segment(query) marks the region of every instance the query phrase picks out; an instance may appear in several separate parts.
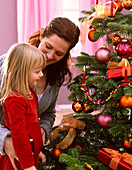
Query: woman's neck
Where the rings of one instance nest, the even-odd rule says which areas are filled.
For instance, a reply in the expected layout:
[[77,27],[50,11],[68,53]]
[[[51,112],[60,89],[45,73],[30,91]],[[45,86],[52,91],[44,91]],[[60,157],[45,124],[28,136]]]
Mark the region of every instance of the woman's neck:
[[37,95],[38,95],[42,94],[45,90],[47,86],[46,77],[45,73],[44,76],[40,78],[40,79],[37,84]]

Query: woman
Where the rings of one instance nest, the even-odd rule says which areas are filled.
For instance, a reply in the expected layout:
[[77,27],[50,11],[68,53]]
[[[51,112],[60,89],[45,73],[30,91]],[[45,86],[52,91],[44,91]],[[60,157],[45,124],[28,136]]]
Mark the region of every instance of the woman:
[[[58,17],[53,19],[45,29],[42,29],[35,33],[30,37],[29,38],[28,42],[33,45],[37,46],[46,56],[47,61],[47,65],[45,69],[43,70],[44,74],[44,75],[40,80],[37,85],[37,93],[39,100],[39,107],[38,111],[40,119],[40,124],[41,130],[43,137],[43,142],[47,141],[48,138],[52,130],[52,127],[54,123],[55,119],[55,108],[56,102],[60,88],[63,83],[67,84],[71,81],[72,77],[72,75],[69,68],[70,51],[77,43],[79,39],[79,35],[80,33],[79,29],[73,22],[66,18],[60,17]],[[10,146],[11,142],[11,138],[6,135],[10,133],[9,132],[8,130],[1,127],[0,130],[0,150],[4,155],[3,148],[8,156],[9,156],[12,163],[15,167],[14,160],[15,155],[14,154],[12,145]],[[2,58],[0,58],[0,63],[2,62]]]

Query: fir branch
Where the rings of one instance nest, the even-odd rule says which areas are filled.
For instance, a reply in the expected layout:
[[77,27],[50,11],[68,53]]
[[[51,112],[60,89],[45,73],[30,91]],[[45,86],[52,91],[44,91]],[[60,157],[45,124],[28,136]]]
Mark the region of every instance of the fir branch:
[[74,169],[77,170],[75,169],[80,170],[86,170],[86,169],[82,163],[76,158],[74,158],[74,157],[64,153],[60,155],[59,162],[67,164],[68,167],[67,168],[68,170],[72,170]]

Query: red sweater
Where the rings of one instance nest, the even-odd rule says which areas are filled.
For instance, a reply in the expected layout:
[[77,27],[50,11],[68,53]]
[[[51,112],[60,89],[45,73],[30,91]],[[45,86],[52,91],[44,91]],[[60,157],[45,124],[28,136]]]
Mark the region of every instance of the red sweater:
[[[33,97],[31,100],[29,100],[18,94],[13,94],[7,97],[4,104],[3,105],[3,109],[5,118],[4,125],[5,126],[9,129],[10,129],[14,147],[17,156],[19,161],[20,162],[16,161],[17,167],[19,169],[23,169],[28,168],[34,165],[35,165],[37,169],[38,163],[39,153],[41,150],[43,145],[40,127],[37,110],[38,112],[38,100],[36,95],[34,91],[32,90],[31,89],[31,93]],[[0,169],[3,170],[11,170],[13,169],[10,162],[10,161],[6,154],[5,156],[1,156],[0,161]],[[33,142],[30,142],[30,139],[33,139]]]

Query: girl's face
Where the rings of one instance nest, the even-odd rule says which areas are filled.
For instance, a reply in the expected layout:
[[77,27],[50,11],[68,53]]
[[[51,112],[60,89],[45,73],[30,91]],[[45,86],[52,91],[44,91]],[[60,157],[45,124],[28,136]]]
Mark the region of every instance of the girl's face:
[[35,67],[32,69],[31,70],[29,73],[28,80],[29,85],[32,86],[36,86],[37,84],[37,83],[43,75],[42,70],[43,69]]
[[47,38],[48,37],[44,37],[41,42],[38,48],[46,55],[47,63],[47,65],[50,65],[56,63],[62,59],[67,52],[69,48],[70,44],[71,43],[69,43],[63,39],[54,34],[54,35],[51,36]]

